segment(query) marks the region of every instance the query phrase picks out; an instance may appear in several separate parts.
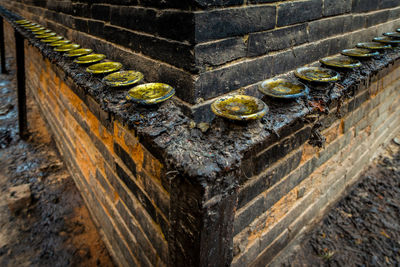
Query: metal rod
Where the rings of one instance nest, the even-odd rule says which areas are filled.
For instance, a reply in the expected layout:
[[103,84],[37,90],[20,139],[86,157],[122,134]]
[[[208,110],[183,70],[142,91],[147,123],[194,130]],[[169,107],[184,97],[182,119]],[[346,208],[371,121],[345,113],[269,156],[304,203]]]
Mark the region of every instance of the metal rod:
[[15,31],[16,52],[17,78],[17,85],[18,107],[19,133],[21,139],[25,139],[28,137],[27,120],[26,95],[25,80],[25,65],[24,58],[25,60],[24,51],[24,38],[19,32]]
[[5,52],[5,48],[4,31],[4,27],[3,18],[0,18],[0,55],[1,73],[5,74],[6,73],[7,73],[6,67]]

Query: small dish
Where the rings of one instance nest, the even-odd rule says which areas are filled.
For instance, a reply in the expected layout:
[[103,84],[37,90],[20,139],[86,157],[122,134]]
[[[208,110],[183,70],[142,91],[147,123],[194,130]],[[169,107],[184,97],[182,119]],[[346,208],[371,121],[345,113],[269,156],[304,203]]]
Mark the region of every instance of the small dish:
[[376,37],[372,40],[375,42],[377,42],[387,44],[395,45],[400,44],[400,39],[394,39],[386,36],[384,37]]
[[40,39],[44,39],[50,37],[58,35],[54,32],[48,32],[50,33],[45,33],[40,35],[36,35],[36,38]]
[[18,20],[14,22],[21,25],[23,25],[30,24],[31,22],[29,20],[23,19],[22,20]]
[[300,97],[306,95],[309,91],[308,87],[301,83],[297,82],[293,82],[286,79],[280,78],[273,78],[264,81],[259,85],[258,90],[262,93],[266,95],[271,97],[278,98],[291,99]]
[[80,48],[80,45],[79,44],[71,43],[73,44],[68,44],[56,47],[55,49],[54,47],[54,51],[59,52],[66,52]]
[[348,49],[342,50],[341,54],[352,57],[363,58],[367,58],[379,55],[379,52],[375,51],[371,51],[367,49],[355,48],[351,49]]
[[23,27],[27,28],[39,25],[35,23],[27,23],[29,24],[24,24]]
[[117,87],[130,86],[137,83],[142,80],[144,76],[141,72],[129,70],[130,71],[121,71],[110,74],[103,78],[103,82],[109,86],[113,87]]
[[388,33],[385,33],[382,35],[393,38],[400,39],[400,32],[386,32]]
[[311,82],[334,82],[339,80],[340,78],[340,74],[333,70],[325,68],[317,67],[301,67],[303,68],[298,68],[294,73],[297,77],[303,80]]
[[36,32],[41,31],[47,29],[45,27],[41,26],[40,27],[36,27],[32,29],[31,28],[31,32]]
[[175,90],[169,85],[162,83],[148,83],[146,84],[138,85],[133,88],[129,90],[127,97],[126,95],[127,100],[131,100],[140,104],[147,105],[151,105],[160,103],[165,101],[171,98],[175,94]]
[[[80,64],[85,64],[96,63],[106,58],[107,57],[103,54],[89,54],[91,55],[87,55],[81,56],[74,60],[75,63]],[[70,51],[73,52],[75,51]]]
[[87,55],[93,52],[93,51],[94,50],[85,48],[82,48],[78,49],[72,50],[65,54],[65,56],[70,57],[78,57],[82,56]]
[[38,32],[32,32],[36,35],[40,35],[44,34],[49,33],[52,31],[48,29],[44,29],[46,30],[36,31]]
[[337,55],[335,56],[327,57],[320,60],[321,63],[327,66],[337,68],[357,68],[361,66],[362,65],[360,61],[356,59],[341,55]]
[[63,39],[63,37],[61,36],[52,36],[54,37],[44,38],[46,39],[41,39],[41,42],[47,43],[51,43],[59,41]]
[[242,121],[254,120],[262,118],[268,111],[268,107],[264,102],[257,98],[251,96],[243,95],[231,95],[222,97],[215,101],[211,105],[211,109],[214,114],[221,117],[233,120]]
[[395,30],[398,32],[400,32],[400,28],[399,28]]
[[50,46],[54,47],[58,47],[64,45],[69,44],[72,42],[69,40],[58,40],[60,41],[56,41],[49,44]]
[[356,47],[364,49],[375,50],[383,50],[393,48],[390,45],[381,43],[373,42],[364,42],[362,43],[358,43],[356,46]]
[[92,65],[87,68],[86,69],[87,72],[94,74],[106,74],[117,71],[122,68],[122,64],[118,62],[102,62],[104,63],[99,63]]

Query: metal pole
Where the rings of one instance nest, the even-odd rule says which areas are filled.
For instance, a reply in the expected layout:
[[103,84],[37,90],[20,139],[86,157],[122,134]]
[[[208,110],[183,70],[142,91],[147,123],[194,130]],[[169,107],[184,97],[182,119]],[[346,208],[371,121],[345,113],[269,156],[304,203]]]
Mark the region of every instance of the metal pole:
[[5,74],[6,73],[7,73],[6,67],[5,56],[5,48],[4,31],[4,27],[3,18],[0,18],[0,55],[1,73]]
[[17,78],[17,85],[18,107],[19,133],[21,139],[25,139],[28,137],[27,120],[26,95],[25,80],[25,65],[24,58],[25,60],[24,51],[24,38],[19,32],[15,31],[16,52]]

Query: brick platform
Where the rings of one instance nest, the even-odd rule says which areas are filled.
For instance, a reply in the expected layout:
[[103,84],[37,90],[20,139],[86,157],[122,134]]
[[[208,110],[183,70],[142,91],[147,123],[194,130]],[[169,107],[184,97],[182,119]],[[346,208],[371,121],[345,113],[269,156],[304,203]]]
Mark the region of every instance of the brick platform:
[[24,37],[26,85],[34,97],[48,125],[84,199],[113,257],[120,266],[141,265],[195,266],[260,265],[268,263],[322,211],[340,196],[340,192],[356,180],[359,173],[385,142],[398,130],[399,120],[400,57],[399,48],[386,52],[380,57],[364,61],[360,69],[342,74],[342,79],[330,89],[322,92],[311,91],[310,96],[314,101],[318,100],[322,108],[313,108],[307,101],[277,102],[265,99],[271,110],[262,120],[247,124],[238,124],[220,119],[213,120],[208,131],[203,132],[182,111],[173,100],[156,107],[146,108],[127,102],[124,91],[110,90],[98,78],[88,74],[80,67],[33,38],[31,34],[12,22],[20,17],[1,8],[1,14],[5,20],[6,52],[10,55],[14,50],[14,29]]

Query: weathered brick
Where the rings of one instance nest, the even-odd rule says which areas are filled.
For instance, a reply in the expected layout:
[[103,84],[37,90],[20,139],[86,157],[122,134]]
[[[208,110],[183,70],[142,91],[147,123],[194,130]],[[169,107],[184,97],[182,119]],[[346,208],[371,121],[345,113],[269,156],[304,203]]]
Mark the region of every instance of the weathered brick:
[[298,25],[264,32],[250,33],[248,41],[248,56],[255,56],[264,54],[273,51],[281,50],[287,48],[292,47],[308,42],[308,34],[306,24]]
[[311,127],[305,127],[297,132],[293,135],[283,140],[279,143],[273,146],[262,152],[258,155],[254,161],[254,173],[256,174],[260,173],[263,169],[267,167],[271,164],[283,157],[288,153],[293,150],[297,148],[309,139],[311,131]]
[[247,50],[246,44],[244,39],[239,37],[240,38],[231,38],[220,40],[215,42],[197,45],[195,48],[196,59],[196,63],[200,69],[206,66],[215,66],[220,65],[239,58],[246,56]]
[[[248,7],[225,9],[196,13],[195,19],[196,27],[196,42],[202,42],[227,37],[242,35],[252,32],[265,30],[275,28],[275,18],[276,8],[273,6],[248,6]],[[211,32],[210,29],[214,29]]]
[[[278,9],[277,22],[277,26],[284,26],[304,22],[320,18],[322,15],[322,0],[307,0],[305,1],[301,1],[285,2],[279,5]],[[302,10],[302,13],[297,11]]]
[[116,172],[120,178],[136,197],[143,206],[145,209],[157,224],[160,225],[162,231],[164,235],[168,238],[168,224],[161,214],[153,204],[151,201],[143,192],[134,181],[123,168],[117,162],[116,165]]
[[351,21],[352,17],[351,15],[346,15],[348,16],[341,16],[324,19],[310,22],[309,25],[309,35],[310,41],[314,41],[318,40],[323,39],[330,36],[341,34],[345,28],[349,28],[352,23]]
[[247,183],[243,185],[239,192],[238,199],[238,208],[242,207],[252,199],[267,189],[272,186],[282,178],[288,174],[297,167],[300,161],[302,154],[302,150],[298,150],[293,154],[279,162],[275,166],[270,168],[266,173],[262,174],[258,177],[252,179]]
[[352,2],[347,0],[324,0],[324,4],[323,13],[324,16],[330,16],[337,15],[350,12],[352,7]]
[[378,6],[380,1],[372,0],[353,0],[352,5],[352,11],[355,12],[365,12],[372,11],[378,9]]
[[93,4],[91,7],[91,17],[94,19],[102,20],[103,21],[109,21],[110,19],[110,6],[108,5],[97,4]]

